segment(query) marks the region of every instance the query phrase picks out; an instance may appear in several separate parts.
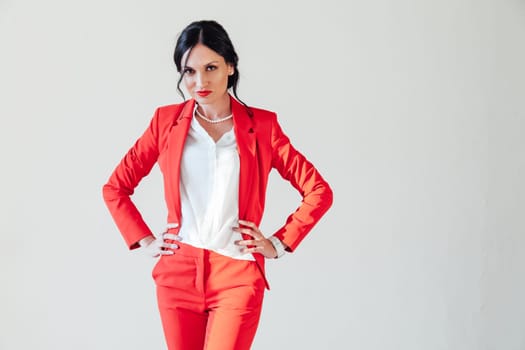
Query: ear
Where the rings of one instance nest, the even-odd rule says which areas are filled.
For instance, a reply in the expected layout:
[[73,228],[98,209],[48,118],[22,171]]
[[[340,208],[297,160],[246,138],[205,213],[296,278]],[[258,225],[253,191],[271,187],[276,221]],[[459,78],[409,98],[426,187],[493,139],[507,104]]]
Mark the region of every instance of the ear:
[[231,76],[235,73],[235,69],[233,65],[229,64],[228,67],[228,75]]

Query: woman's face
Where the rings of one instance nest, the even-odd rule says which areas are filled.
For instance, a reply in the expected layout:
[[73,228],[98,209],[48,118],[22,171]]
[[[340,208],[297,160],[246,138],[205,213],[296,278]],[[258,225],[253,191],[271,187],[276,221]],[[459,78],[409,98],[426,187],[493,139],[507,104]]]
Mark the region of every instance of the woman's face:
[[234,74],[234,67],[230,64],[226,63],[223,57],[216,52],[204,45],[199,43],[191,49],[189,57],[187,58],[189,50],[182,56],[182,62],[186,64],[182,68],[184,85],[189,94],[200,104],[210,104],[223,98],[227,91],[228,76]]

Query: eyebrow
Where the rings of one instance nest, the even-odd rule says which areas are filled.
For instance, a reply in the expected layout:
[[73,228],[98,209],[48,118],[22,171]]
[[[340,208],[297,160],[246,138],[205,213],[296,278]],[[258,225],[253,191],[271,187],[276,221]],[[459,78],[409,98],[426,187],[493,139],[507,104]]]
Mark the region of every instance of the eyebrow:
[[[212,61],[208,63],[203,66],[208,66],[215,63],[216,64],[220,63],[218,62],[220,61]],[[194,69],[192,67],[186,64],[184,67],[185,68],[190,68]]]

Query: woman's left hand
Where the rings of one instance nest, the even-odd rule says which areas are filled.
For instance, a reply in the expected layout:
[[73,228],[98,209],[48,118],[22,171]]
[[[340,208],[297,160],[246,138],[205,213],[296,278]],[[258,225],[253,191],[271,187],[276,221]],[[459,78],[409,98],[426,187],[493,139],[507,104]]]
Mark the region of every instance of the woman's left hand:
[[237,232],[246,234],[254,238],[253,239],[245,240],[239,240],[235,242],[237,245],[246,247],[241,251],[244,253],[260,253],[267,258],[273,258],[277,257],[277,252],[270,240],[266,238],[256,225],[252,222],[243,220],[239,220],[239,224],[244,227],[233,227],[233,230]]

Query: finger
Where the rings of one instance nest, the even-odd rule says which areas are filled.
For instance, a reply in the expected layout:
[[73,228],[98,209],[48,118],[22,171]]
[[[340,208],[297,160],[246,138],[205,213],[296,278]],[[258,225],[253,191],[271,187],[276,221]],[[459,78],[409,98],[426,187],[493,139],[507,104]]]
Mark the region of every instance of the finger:
[[167,229],[178,228],[179,226],[179,224],[177,223],[168,223],[167,225]]
[[235,242],[237,245],[244,246],[253,245],[257,245],[257,241],[258,242],[260,241],[252,240],[239,240]]
[[249,228],[243,228],[235,227],[231,229],[235,230],[234,231],[249,235],[257,239],[263,239],[264,237],[260,231],[255,231]]
[[163,239],[169,239],[179,241],[183,240],[182,239],[179,235],[168,233],[163,233]]
[[161,250],[159,254],[160,255],[171,255],[176,254],[171,250]]
[[176,244],[166,243],[165,242],[162,246],[163,249],[177,249],[180,247]]
[[257,247],[246,248],[241,251],[244,253],[263,253],[264,249],[262,246],[255,246]]
[[256,231],[259,231],[258,227],[253,222],[244,220],[239,220],[239,223],[242,225],[247,226],[251,228]]
[[256,232],[249,228],[233,227],[232,229],[237,232],[243,233],[251,236],[254,237],[256,236]]

